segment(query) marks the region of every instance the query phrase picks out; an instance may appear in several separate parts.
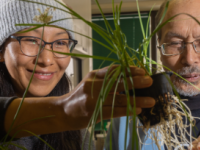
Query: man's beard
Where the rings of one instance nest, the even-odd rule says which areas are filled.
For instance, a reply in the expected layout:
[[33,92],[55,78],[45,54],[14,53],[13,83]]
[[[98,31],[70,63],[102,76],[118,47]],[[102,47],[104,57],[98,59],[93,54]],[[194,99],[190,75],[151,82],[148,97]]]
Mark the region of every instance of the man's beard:
[[[189,83],[187,82],[175,75],[176,76],[172,79],[173,85],[174,83],[175,88],[180,95],[187,96],[191,96],[189,97],[194,96],[200,94],[200,90],[199,90],[194,87]],[[193,73],[195,73],[200,74],[200,68],[197,66],[192,66],[188,67],[184,67],[181,69],[176,71],[177,74],[181,76],[187,75]],[[195,81],[197,82],[190,82],[196,86],[200,83],[200,81]]]

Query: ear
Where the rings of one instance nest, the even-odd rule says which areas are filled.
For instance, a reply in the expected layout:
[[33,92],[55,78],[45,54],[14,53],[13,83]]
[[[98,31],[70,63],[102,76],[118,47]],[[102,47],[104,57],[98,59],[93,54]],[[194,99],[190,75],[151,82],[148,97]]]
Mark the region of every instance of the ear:
[[160,52],[160,60],[162,63],[162,55],[161,50],[159,50]]
[[4,56],[2,52],[0,52],[0,62],[4,62],[5,60],[4,61]]
[[[161,58],[162,54],[161,49],[160,48],[156,48],[159,50],[160,54],[160,60],[162,63],[162,56]],[[157,45],[160,45],[160,42],[158,38],[157,41]]]

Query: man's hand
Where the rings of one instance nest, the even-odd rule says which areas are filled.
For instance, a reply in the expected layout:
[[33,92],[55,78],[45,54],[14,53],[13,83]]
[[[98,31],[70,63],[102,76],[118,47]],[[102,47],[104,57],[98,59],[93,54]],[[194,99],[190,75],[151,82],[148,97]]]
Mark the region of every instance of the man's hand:
[[192,142],[192,147],[188,150],[200,150],[200,135],[196,140]]

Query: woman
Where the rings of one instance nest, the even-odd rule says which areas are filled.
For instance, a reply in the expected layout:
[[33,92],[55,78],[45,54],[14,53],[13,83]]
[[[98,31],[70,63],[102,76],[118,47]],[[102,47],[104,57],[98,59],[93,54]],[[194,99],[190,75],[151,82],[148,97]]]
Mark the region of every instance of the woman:
[[[17,33],[31,27],[16,27],[15,24],[20,23],[36,23],[33,18],[46,10],[46,6],[17,0],[1,0],[0,3],[0,43],[1,47],[0,60],[0,90],[1,94],[0,103],[0,139],[4,138],[7,133],[11,137],[15,136],[15,144],[22,145],[28,149],[39,150],[50,148],[29,132],[31,132],[38,135],[48,143],[55,149],[62,150],[60,149],[76,150],[80,149],[82,140],[80,129],[86,128],[95,107],[96,102],[103,80],[108,68],[90,72],[81,82],[76,88],[69,93],[69,81],[65,74],[65,72],[71,57],[52,52],[55,51],[61,51],[68,52],[74,47],[76,42],[73,33],[59,28],[49,27],[44,27],[44,34],[42,28],[23,33]],[[151,77],[144,77],[144,70],[135,67],[131,67],[135,88],[142,88],[150,86],[152,83]],[[32,82],[17,118],[12,128],[11,132],[8,132],[26,87],[27,87],[33,71],[41,41],[43,48],[39,53],[38,60]],[[116,104],[114,113],[114,117],[126,116],[126,95],[116,95]],[[155,101],[151,98],[137,98],[137,114],[141,112],[141,108],[154,106]],[[109,119],[111,112],[113,95],[110,93],[103,107],[104,115],[104,119]],[[52,24],[72,31],[73,24],[71,19],[68,19],[63,21]],[[52,15],[54,20],[65,18],[71,18],[69,14],[56,10],[49,14]],[[63,7],[53,0],[35,0],[33,1],[49,4],[61,8]],[[94,80],[94,92],[91,97],[91,88]],[[124,91],[122,82],[117,91]],[[43,40],[39,39],[43,36]],[[43,118],[44,119],[37,119],[35,118]]]

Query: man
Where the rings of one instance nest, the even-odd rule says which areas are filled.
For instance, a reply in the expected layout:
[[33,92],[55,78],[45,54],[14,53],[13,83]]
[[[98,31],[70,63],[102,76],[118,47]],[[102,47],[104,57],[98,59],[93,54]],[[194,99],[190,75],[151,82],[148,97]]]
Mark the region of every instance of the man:
[[[186,104],[190,109],[194,117],[200,117],[200,55],[200,25],[193,19],[186,14],[186,13],[196,17],[199,22],[200,20],[200,0],[171,0],[166,14],[163,22],[167,21],[170,18],[178,14],[180,14],[171,21],[166,24],[158,33],[158,42],[160,47],[161,57],[162,64],[173,71],[177,73],[181,76],[186,80],[194,84],[198,89],[173,74],[171,77],[171,79],[180,96],[188,99]],[[200,121],[196,119],[196,127],[193,132],[193,136],[194,136],[198,139],[193,142],[193,150],[200,150],[200,138],[198,138],[200,134]],[[121,131],[120,126],[118,129],[113,132],[112,141],[113,145],[117,145],[115,149],[124,150],[119,148],[119,145],[124,145],[124,139],[118,136]],[[162,16],[167,1],[165,1],[161,7],[159,11],[156,19],[158,24]],[[115,120],[116,124],[112,125],[114,129],[119,126],[126,123],[119,120],[121,119]],[[110,137],[107,137],[106,144],[106,150],[110,149],[107,147]],[[131,141],[131,132],[129,132],[129,137],[128,141]],[[127,146],[127,150],[131,150],[132,149]]]

